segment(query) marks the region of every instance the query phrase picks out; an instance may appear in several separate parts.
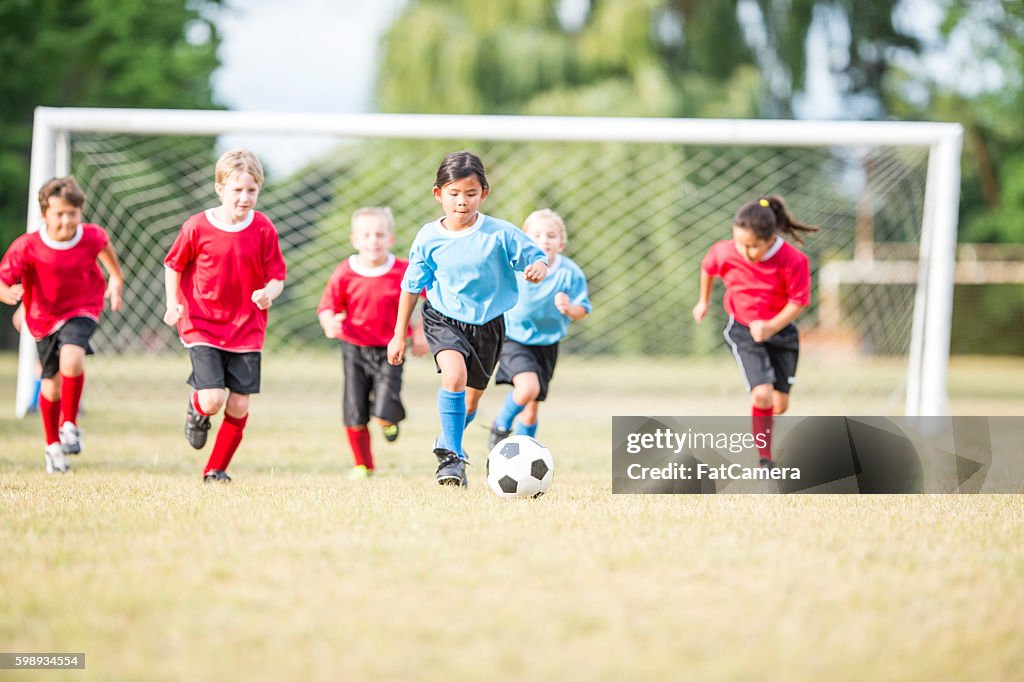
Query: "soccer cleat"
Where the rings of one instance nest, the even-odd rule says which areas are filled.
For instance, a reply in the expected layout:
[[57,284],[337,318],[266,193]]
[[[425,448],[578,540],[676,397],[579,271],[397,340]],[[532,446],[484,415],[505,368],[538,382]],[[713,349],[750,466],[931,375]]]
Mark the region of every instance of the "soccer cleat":
[[58,442],[55,442],[45,447],[45,453],[46,469],[47,473],[65,473],[70,471],[70,465],[67,461],[62,445]]
[[60,438],[60,443],[64,453],[70,455],[76,455],[81,453],[82,447],[81,432],[75,424],[66,420],[61,427],[59,436]]
[[187,441],[194,449],[202,449],[206,444],[208,433],[211,427],[210,417],[199,413],[193,405],[191,396],[188,401],[188,406],[184,430]]
[[382,426],[382,430],[384,437],[388,442],[392,442],[396,441],[399,435],[399,428],[398,424],[388,424],[390,425]]
[[349,480],[366,480],[373,476],[374,471],[373,469],[369,469],[364,465],[357,465],[353,467],[348,476]]
[[772,459],[764,458],[760,458],[759,463],[759,467],[770,470],[778,468],[778,467]]
[[454,452],[439,445],[440,436],[434,440],[433,452],[438,460],[438,467],[436,471],[437,484],[463,487],[467,487],[468,483],[465,468],[468,463],[466,459],[460,457]]
[[204,483],[230,483],[232,479],[222,470],[211,470],[205,474],[203,479]]
[[511,435],[511,429],[503,429],[492,423],[490,430],[490,435],[488,441],[488,452],[490,452],[498,443]]

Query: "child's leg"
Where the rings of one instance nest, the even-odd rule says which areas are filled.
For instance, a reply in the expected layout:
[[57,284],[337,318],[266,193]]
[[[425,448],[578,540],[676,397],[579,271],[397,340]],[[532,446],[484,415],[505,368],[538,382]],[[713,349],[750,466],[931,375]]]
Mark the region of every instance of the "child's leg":
[[370,434],[365,424],[364,426],[345,427],[346,435],[351,448],[355,467],[364,467],[368,471],[372,471],[375,467],[372,452]]
[[758,444],[759,459],[771,461],[771,432],[773,424],[773,392],[773,384],[760,384],[753,387],[751,391],[752,417],[752,433],[757,441],[763,445]]
[[228,390],[221,388],[211,388],[207,389],[200,389],[193,392],[192,399],[193,406],[204,416],[211,416],[217,414],[222,408],[228,400]]
[[44,437],[47,445],[59,442],[60,419],[61,413],[61,385],[59,377],[41,378],[39,401],[39,408],[44,430]]
[[249,403],[249,394],[230,393],[226,401],[225,416],[217,435],[213,449],[203,473],[207,473],[214,470],[225,471],[241,442],[248,415]]
[[531,400],[525,407],[519,418],[514,424],[514,433],[517,435],[525,435],[531,437],[535,437],[537,432],[538,422],[539,402],[535,400]]
[[533,401],[537,398],[540,392],[540,383],[538,375],[534,372],[524,372],[514,375],[513,380],[513,390],[506,398],[501,410],[495,420],[495,425],[502,430],[508,431],[512,426],[513,420]]
[[61,379],[60,400],[61,398],[62,416],[61,421],[76,425],[81,397],[84,386],[84,365],[86,350],[80,346],[69,344],[64,344],[60,347],[59,356],[59,371]]
[[438,406],[441,423],[442,439],[445,448],[463,457],[462,442],[466,419],[466,393],[467,370],[465,358],[458,350],[445,349],[436,354],[435,359],[441,372],[441,388],[438,395]]

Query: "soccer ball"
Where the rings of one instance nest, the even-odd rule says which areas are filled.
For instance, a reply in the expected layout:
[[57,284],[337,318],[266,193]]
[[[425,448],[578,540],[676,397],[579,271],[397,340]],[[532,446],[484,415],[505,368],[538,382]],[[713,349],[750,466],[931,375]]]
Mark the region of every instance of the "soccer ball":
[[487,462],[487,481],[494,492],[503,497],[539,497],[547,491],[552,481],[554,467],[551,454],[548,449],[531,437],[523,435],[513,435],[497,443],[488,455]]

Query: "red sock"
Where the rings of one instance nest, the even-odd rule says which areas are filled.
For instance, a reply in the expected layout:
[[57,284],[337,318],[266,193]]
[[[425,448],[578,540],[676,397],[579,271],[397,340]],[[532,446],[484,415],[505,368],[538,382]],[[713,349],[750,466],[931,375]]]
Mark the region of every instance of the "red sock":
[[352,450],[354,461],[357,466],[361,465],[365,466],[368,470],[374,469],[374,463],[370,445],[370,434],[367,428],[358,429],[354,428],[346,427],[346,433]]
[[242,439],[243,431],[247,421],[248,415],[238,418],[233,417],[225,413],[224,419],[218,432],[213,449],[203,473],[205,474],[212,470],[226,470]]
[[42,419],[46,444],[49,445],[60,440],[59,433],[60,424],[59,422],[61,411],[61,400],[54,401],[52,402],[40,394],[38,399],[39,409]]
[[771,443],[771,432],[773,424],[773,408],[758,408],[756,406],[752,408],[752,432],[758,442],[763,440],[764,446],[758,445],[759,458],[772,460]]
[[73,377],[61,374],[61,402],[63,410],[62,421],[77,424],[77,419],[80,401],[84,386],[85,377],[84,372],[80,376]]

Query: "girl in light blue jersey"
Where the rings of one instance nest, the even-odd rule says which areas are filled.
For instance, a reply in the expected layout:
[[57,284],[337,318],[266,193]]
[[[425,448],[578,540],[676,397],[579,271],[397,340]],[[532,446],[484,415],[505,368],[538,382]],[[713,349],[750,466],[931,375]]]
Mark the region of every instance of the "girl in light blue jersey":
[[419,294],[426,289],[422,326],[442,380],[437,400],[442,431],[432,449],[438,461],[436,480],[443,485],[466,486],[466,459],[462,444],[465,427],[475,416],[477,406],[498,361],[504,339],[504,313],[515,305],[520,294],[515,273],[519,270],[528,282],[540,282],[547,275],[547,260],[542,249],[512,224],[480,213],[477,208],[490,192],[482,161],[467,151],[448,155],[439,168],[432,192],[444,211],[444,217],[421,227],[410,250],[409,263],[402,285],[394,336],[388,345],[388,361],[396,365],[402,362],[406,344],[406,331]]
[[497,384],[511,384],[514,388],[507,395],[500,412],[491,426],[489,449],[514,432],[534,437],[537,431],[539,402],[545,400],[557,360],[559,341],[566,336],[569,322],[584,319],[592,309],[588,294],[586,278],[577,264],[562,254],[567,240],[565,224],[561,217],[549,208],[530,213],[523,225],[523,231],[539,245],[547,257],[549,269],[547,278],[538,285],[529,285],[520,280],[518,304],[506,314],[506,341],[503,347],[496,379]]

